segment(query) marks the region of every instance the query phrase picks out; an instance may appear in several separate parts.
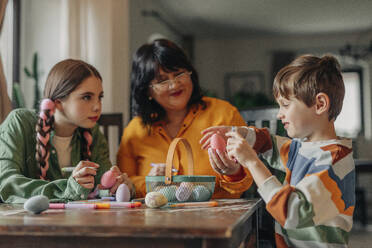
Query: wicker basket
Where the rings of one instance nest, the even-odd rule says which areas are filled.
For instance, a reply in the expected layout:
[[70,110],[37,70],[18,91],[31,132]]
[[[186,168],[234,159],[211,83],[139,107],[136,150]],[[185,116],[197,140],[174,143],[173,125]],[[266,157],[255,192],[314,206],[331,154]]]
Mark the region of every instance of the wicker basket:
[[[194,162],[191,147],[188,141],[183,138],[175,138],[171,143],[168,152],[166,161],[165,176],[146,176],[146,187],[147,193],[156,191],[157,192],[161,192],[167,198],[169,202],[180,202],[203,201],[208,201],[213,194],[215,185],[215,176],[197,176],[193,175],[194,171]],[[188,169],[188,175],[172,175],[172,164],[176,147],[180,142],[183,143],[187,153]]]

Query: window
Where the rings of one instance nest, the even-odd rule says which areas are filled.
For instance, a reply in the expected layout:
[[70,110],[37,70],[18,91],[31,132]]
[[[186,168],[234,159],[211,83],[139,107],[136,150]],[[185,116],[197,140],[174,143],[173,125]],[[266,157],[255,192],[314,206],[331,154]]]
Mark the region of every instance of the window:
[[7,81],[7,85],[8,95],[11,96],[13,79],[12,76],[13,71],[12,70],[13,64],[12,66],[13,60],[13,1],[9,0],[6,9],[3,25],[0,36],[0,54],[3,65],[4,73]]
[[362,71],[358,69],[347,71],[342,73],[344,81],[345,87],[345,94],[342,111],[335,121],[335,126],[337,135],[350,138],[356,138],[363,130],[363,113],[362,78]]

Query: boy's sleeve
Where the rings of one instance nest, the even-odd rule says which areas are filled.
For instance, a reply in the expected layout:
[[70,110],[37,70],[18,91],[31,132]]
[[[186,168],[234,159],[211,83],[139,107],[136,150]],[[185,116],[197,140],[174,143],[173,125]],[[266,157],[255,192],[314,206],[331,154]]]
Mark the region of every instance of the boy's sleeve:
[[[35,179],[37,170],[38,170],[37,166],[33,161],[35,160],[26,158],[26,148],[28,139],[22,130],[18,125],[14,125],[8,129],[11,131],[0,131],[0,196],[2,201],[8,203],[23,203],[29,198],[38,195],[44,195],[52,201],[62,201],[86,199],[87,196],[90,190],[82,187],[71,177],[68,179],[60,179],[52,181],[48,181],[39,179]],[[33,175],[24,176],[30,171],[36,172]],[[27,167],[32,167],[31,170]]]
[[[219,175],[219,187],[220,187],[229,192],[232,194],[236,194],[241,193],[249,189],[253,182],[253,179],[248,169],[242,167],[240,171],[235,175]],[[234,107],[228,111],[232,111],[232,118],[229,120],[224,120],[227,122],[222,124],[230,126],[245,126],[246,124],[244,120],[237,109]]]
[[[334,219],[337,215],[341,215],[340,220],[337,224],[341,229],[347,230],[351,228],[352,217],[355,201],[354,189],[355,185],[355,172],[351,149],[344,147],[336,146],[336,150],[325,152],[320,156],[321,162],[316,159],[309,160],[300,166],[311,168],[308,172],[299,182],[294,185],[290,185],[287,181],[283,184],[274,176],[270,177],[259,187],[258,191],[266,203],[266,208],[277,221],[286,229],[301,228],[317,225],[326,224],[329,220]],[[287,177],[292,173],[288,170]],[[324,163],[326,161],[330,162],[328,164]]]
[[[276,135],[272,135],[267,128],[257,128],[253,126],[246,127],[248,131],[245,138],[250,146],[255,150],[261,160],[268,166],[272,168],[277,170],[281,175],[286,172],[285,165],[288,160],[288,153],[285,151],[288,151],[291,143],[291,139],[284,137]],[[283,176],[280,176],[282,181],[284,180]]]

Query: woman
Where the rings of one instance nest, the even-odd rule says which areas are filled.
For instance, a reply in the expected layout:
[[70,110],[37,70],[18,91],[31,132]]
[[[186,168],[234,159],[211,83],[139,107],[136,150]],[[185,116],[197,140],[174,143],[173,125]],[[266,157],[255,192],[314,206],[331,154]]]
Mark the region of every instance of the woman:
[[[177,137],[181,137],[187,139],[191,145],[195,161],[194,170],[194,175],[216,175],[216,185],[213,198],[237,198],[250,187],[252,180],[249,173],[238,164],[228,159],[226,153],[221,153],[221,161],[216,162],[219,166],[211,167],[207,151],[201,149],[199,141],[202,137],[201,131],[209,126],[222,125],[245,125],[244,121],[235,107],[224,101],[202,96],[197,73],[182,50],[176,44],[164,39],[154,41],[152,44],[146,44],[139,48],[133,58],[131,81],[135,105],[135,112],[137,116],[133,118],[124,131],[117,157],[118,165],[123,172],[127,173],[132,180],[136,188],[136,197],[144,197],[146,193],[145,176],[164,175],[164,167],[150,166],[154,164],[165,163],[168,148],[172,140]],[[187,160],[186,155],[178,152],[179,166],[175,158],[175,166],[178,171],[177,174],[182,175],[187,171]]]

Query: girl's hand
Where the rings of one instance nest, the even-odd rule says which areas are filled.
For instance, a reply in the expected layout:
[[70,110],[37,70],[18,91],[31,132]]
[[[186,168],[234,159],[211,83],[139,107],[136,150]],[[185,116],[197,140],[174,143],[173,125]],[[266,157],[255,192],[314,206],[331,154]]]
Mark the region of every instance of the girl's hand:
[[243,136],[244,138],[247,134],[247,128],[243,126],[242,127],[230,126],[214,126],[203,130],[201,133],[204,136],[200,139],[199,143],[201,144],[201,147],[202,149],[206,149],[210,147],[210,140],[212,136],[214,133],[218,133],[226,139],[227,139],[226,134],[226,133],[231,131],[233,130],[237,132]]
[[114,194],[119,186],[119,185],[123,183],[127,185],[131,193],[131,197],[134,198],[135,194],[135,189],[134,185],[126,173],[122,173],[118,167],[117,166],[113,166],[109,169],[112,170],[116,175],[117,173],[116,182],[112,187],[111,186],[110,193]]
[[214,171],[215,171],[220,174],[227,175],[233,175],[237,173],[240,169],[240,164],[236,162],[236,160],[229,159],[226,152],[222,152],[217,149],[216,150],[211,148],[208,149],[209,159],[210,163]]
[[257,161],[258,157],[255,151],[248,143],[239,133],[235,132],[229,132],[225,134],[228,137],[227,144],[226,148],[228,156],[235,159],[242,165],[246,167],[252,162]]
[[96,171],[99,167],[99,165],[95,163],[88,161],[80,161],[78,165],[75,168],[72,173],[72,176],[78,184],[85,188],[90,189],[94,188],[94,176],[96,175]]

